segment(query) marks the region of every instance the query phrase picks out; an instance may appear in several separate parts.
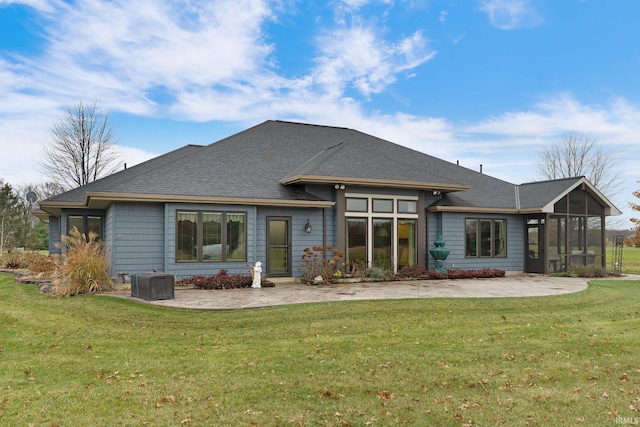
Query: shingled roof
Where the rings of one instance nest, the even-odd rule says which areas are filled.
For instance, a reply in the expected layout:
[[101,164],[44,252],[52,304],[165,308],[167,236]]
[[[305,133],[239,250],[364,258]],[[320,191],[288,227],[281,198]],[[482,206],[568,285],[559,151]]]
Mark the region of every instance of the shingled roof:
[[[333,202],[324,200],[305,191],[303,184],[316,183],[339,183],[351,186],[364,185],[397,188],[409,188],[442,192],[445,196],[437,206],[486,208],[508,210],[518,208],[518,191],[515,185],[352,129],[279,121],[268,121],[206,146],[189,145],[86,185],[51,198],[40,203],[42,210],[53,213],[64,207],[88,207],[103,208],[115,200],[141,201],[233,203],[293,206],[331,206]],[[525,203],[535,205],[538,192],[531,190]]]

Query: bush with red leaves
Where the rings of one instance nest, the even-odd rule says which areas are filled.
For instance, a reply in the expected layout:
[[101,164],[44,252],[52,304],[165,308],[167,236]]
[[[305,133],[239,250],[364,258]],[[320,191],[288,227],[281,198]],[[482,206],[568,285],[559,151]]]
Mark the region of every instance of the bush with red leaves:
[[201,289],[209,290],[218,289],[234,289],[251,287],[252,283],[252,279],[251,276],[245,275],[228,275],[227,270],[221,269],[217,275],[209,276],[198,275],[183,279],[177,282],[179,284],[193,285]]
[[486,278],[505,277],[505,271],[496,269],[484,268],[486,269],[472,270],[448,270],[448,275],[450,279],[463,279],[482,278]]
[[412,266],[404,266],[396,275],[397,279],[450,279],[492,278],[505,276],[505,270],[490,269],[489,268],[476,270],[448,270],[448,275],[434,270],[430,270],[418,265],[414,265]]

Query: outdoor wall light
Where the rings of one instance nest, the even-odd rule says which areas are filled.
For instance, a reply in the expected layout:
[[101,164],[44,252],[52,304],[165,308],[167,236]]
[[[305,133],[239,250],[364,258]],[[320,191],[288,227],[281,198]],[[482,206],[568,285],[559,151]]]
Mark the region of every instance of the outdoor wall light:
[[345,185],[343,184],[335,184],[334,188],[337,190],[339,189],[343,190],[345,189]]
[[311,233],[312,229],[311,223],[310,225],[308,218],[307,221],[305,225],[304,226],[304,230],[307,234]]

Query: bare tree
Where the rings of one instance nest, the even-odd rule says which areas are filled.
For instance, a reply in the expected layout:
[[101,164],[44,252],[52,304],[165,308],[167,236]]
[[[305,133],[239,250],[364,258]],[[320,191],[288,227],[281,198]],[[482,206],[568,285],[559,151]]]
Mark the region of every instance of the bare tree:
[[[634,225],[634,229],[636,233],[635,236],[631,236],[625,240],[625,244],[635,247],[640,247],[640,218],[630,218],[630,220]],[[629,205],[635,212],[640,212],[640,204],[632,202],[630,202]],[[640,190],[637,190],[632,193],[634,197],[640,199]]]
[[539,159],[536,165],[538,171],[546,180],[584,176],[600,191],[610,198],[620,193],[622,179],[619,170],[616,166],[616,160],[613,153],[605,151],[602,145],[599,145],[594,137],[577,132],[571,132],[564,135],[563,140],[547,145],[539,154]]
[[52,141],[44,148],[41,165],[50,180],[67,190],[76,187],[81,186],[113,173],[121,167],[122,162],[118,153],[114,147],[114,134],[107,114],[103,115],[94,102],[89,105],[85,105],[81,102],[72,109],[68,109],[63,118],[52,127]]
[[37,197],[37,201],[44,200],[62,193],[66,190],[56,182],[50,181],[45,182],[35,183],[28,183],[17,188],[21,197],[23,197],[26,202],[26,197],[28,193],[33,192]]

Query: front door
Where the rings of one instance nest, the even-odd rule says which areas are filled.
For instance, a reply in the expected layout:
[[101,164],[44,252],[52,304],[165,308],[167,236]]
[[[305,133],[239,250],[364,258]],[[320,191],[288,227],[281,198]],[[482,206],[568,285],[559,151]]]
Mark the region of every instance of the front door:
[[540,219],[541,220],[534,219],[527,222],[527,249],[525,269],[527,273],[545,273],[545,263],[544,256],[545,252],[544,227],[544,220]]
[[291,264],[291,217],[267,217],[267,261],[266,275],[273,277],[289,277],[292,275]]

